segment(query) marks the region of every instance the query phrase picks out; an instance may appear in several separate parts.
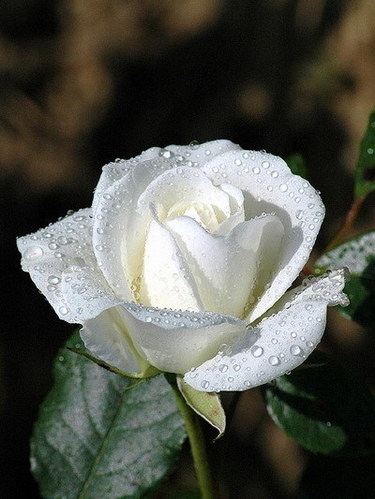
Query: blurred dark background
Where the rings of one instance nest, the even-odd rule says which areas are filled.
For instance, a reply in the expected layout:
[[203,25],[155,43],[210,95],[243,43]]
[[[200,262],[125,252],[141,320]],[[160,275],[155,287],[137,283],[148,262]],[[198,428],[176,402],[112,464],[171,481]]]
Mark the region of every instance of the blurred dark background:
[[[14,239],[48,224],[69,211],[88,206],[103,164],[117,157],[130,158],[148,147],[228,138],[245,148],[262,149],[284,157],[299,151],[308,163],[310,180],[320,192],[327,207],[327,216],[317,246],[315,257],[333,235],[351,203],[353,170],[360,140],[370,112],[375,106],[375,1],[369,0],[0,0],[0,209],[1,259],[0,411],[0,498],[39,497],[38,489],[29,471],[29,440],[38,407],[51,386],[51,364],[73,327],[60,321],[26,275],[21,272]],[[226,497],[254,498],[373,497],[369,492],[374,463],[370,460],[347,461],[309,456],[275,427],[265,413],[260,393],[253,389],[243,395],[234,422],[225,471],[220,477]],[[338,360],[369,383],[373,382],[373,335],[332,313],[325,345]],[[195,486],[187,452],[170,483]],[[375,213],[373,198],[367,202],[353,231],[374,229]],[[167,498],[166,488],[159,495]]]

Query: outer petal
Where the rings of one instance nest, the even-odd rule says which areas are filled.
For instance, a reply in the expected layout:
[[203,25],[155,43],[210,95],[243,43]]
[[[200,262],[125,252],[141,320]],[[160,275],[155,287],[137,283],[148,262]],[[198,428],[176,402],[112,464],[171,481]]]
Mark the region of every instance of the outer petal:
[[219,154],[232,150],[237,150],[241,149],[239,146],[227,140],[216,140],[211,142],[207,142],[203,144],[193,144],[184,146],[170,145],[163,149],[156,147],[148,149],[132,159],[126,160],[119,159],[104,166],[102,173],[96,188],[93,203],[93,211],[95,211],[103,195],[113,184],[121,179],[129,173],[132,168],[141,163],[161,157],[169,161],[169,168],[173,168],[180,165],[190,165],[201,166]]
[[67,305],[70,311],[73,322],[82,323],[87,320],[96,317],[104,311],[121,303],[115,296],[102,275],[87,267],[79,267],[73,266],[63,271],[62,284],[61,289]]
[[229,151],[237,151],[242,150],[240,146],[228,140],[220,139],[200,144],[194,143],[185,146],[173,145],[166,146],[165,150],[170,151],[174,154],[183,158],[185,161],[186,166],[194,166],[201,167],[210,160],[219,155]]
[[134,346],[130,338],[124,322],[123,312],[121,307],[113,307],[104,311],[96,317],[90,320],[84,321],[84,326],[80,332],[81,337],[86,347],[93,355],[122,370],[125,372],[137,374],[143,372],[148,365],[147,361],[140,356]]
[[311,185],[300,177],[293,174],[282,159],[267,153],[248,151],[232,151],[216,157],[201,168],[212,180],[215,184],[228,183],[242,189],[245,199],[245,219],[251,219],[263,213],[275,213],[284,225],[285,234],[278,260],[278,265],[268,288],[263,294],[248,315],[248,321],[252,322],[272,306],[284,293],[290,286],[297,276],[307,260],[317,235],[324,216],[324,207],[319,195]]
[[341,270],[310,280],[306,280],[302,285],[291,292],[274,309],[269,311],[270,315],[266,317],[255,327],[250,327],[240,340],[220,353],[215,357],[205,362],[185,375],[184,380],[195,389],[207,391],[240,391],[266,383],[284,374],[300,365],[314,349],[320,340],[325,328],[327,305],[347,304],[347,297],[341,292],[345,283],[345,272]]
[[197,282],[197,286],[204,309],[235,316],[242,317],[245,311],[256,299],[254,295],[254,286],[257,290],[259,285],[256,281],[257,276],[262,269],[264,286],[270,273],[279,250],[280,242],[283,236],[283,229],[280,221],[275,216],[267,215],[257,219],[249,220],[238,225],[227,235],[223,236],[208,233],[200,225],[190,218],[186,217],[179,217],[165,222],[166,227],[170,230],[178,245],[179,249]]
[[139,155],[129,160],[118,159],[104,166],[99,181],[95,190],[92,207],[94,212],[99,204],[103,194],[108,189],[116,182],[128,174],[132,168],[134,168],[137,164],[157,158],[161,149],[158,147],[153,147],[143,152]]
[[[122,316],[116,323],[108,324],[105,335],[100,334],[101,324],[97,325],[96,319],[86,322],[85,326],[91,331],[96,330],[95,334],[91,333],[91,342],[85,344],[90,350],[104,360],[119,367],[118,363],[114,363],[114,359],[117,353],[117,339],[119,332],[122,337],[130,338],[138,353],[151,364],[161,370],[176,373],[183,373],[213,355],[226,344],[234,341],[245,332],[245,323],[237,318],[208,312],[186,312],[145,306],[134,303],[125,303],[115,309]],[[122,370],[130,371],[128,367],[123,365]]]
[[[140,205],[138,201],[140,196],[151,182],[171,166],[170,161],[158,156],[155,160],[145,161],[134,166],[129,173],[116,182],[104,192],[94,209],[93,234],[93,245],[97,260],[107,281],[118,296],[125,301],[130,301],[139,297],[135,295],[135,290],[131,288],[133,279],[139,272],[143,255],[144,243],[151,215],[148,206]],[[124,269],[130,267],[134,272],[135,276],[126,276]]]
[[22,254],[22,264],[23,270],[27,271],[38,288],[46,297],[60,318],[68,322],[76,322],[76,314],[70,308],[64,296],[62,287],[63,283],[63,273],[71,266],[89,267],[92,273],[100,279],[100,274],[93,251],[91,239],[92,229],[91,209],[84,209],[28,236],[21,237],[17,241],[18,248]]

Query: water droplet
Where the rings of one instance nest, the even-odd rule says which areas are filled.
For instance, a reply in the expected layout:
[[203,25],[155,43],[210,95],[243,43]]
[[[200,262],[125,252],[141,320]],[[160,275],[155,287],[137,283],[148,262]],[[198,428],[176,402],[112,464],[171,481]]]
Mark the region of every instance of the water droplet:
[[59,236],[57,240],[57,241],[60,245],[64,245],[68,244],[69,241],[68,241],[66,237],[62,236]]
[[271,175],[273,178],[277,178],[279,174],[277,171],[273,171],[272,170]]
[[209,381],[205,380],[204,379],[201,383],[201,387],[206,390],[207,389],[208,389],[210,385]]
[[40,258],[43,254],[44,253],[42,248],[38,246],[30,246],[25,252],[23,255],[23,257],[27,260],[35,260]]
[[260,169],[258,167],[254,167],[252,170],[254,174],[259,174],[260,173]]
[[290,348],[290,353],[295,356],[299,356],[303,354],[303,350],[297,345],[292,345]]
[[235,371],[239,371],[241,368],[242,367],[238,364],[235,364],[233,367],[233,368]]
[[288,190],[288,186],[285,184],[280,184],[279,188],[281,192],[286,192]]
[[60,308],[58,309],[61,315],[67,315],[69,313],[69,309],[67,307],[63,306],[60,306],[62,307],[58,307]]
[[268,360],[269,363],[273,366],[279,365],[281,361],[280,360],[277,356],[270,356]]
[[55,285],[59,284],[61,281],[61,279],[59,277],[52,275],[50,276],[49,276],[47,280],[48,282],[49,283]]
[[300,220],[302,219],[304,213],[303,210],[297,210],[295,214],[296,218]]
[[270,162],[268,161],[264,161],[261,163],[262,167],[266,169],[270,167]]
[[225,373],[228,369],[228,365],[225,364],[221,364],[218,368],[222,373]]
[[251,348],[250,353],[256,358],[261,357],[264,352],[263,348],[259,346],[255,345]]

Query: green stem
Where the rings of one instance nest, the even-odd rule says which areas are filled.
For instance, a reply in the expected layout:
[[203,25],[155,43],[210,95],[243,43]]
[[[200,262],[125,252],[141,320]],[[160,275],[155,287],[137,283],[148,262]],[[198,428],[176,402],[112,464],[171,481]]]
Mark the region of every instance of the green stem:
[[218,497],[214,492],[214,488],[208,461],[203,434],[199,419],[192,409],[187,405],[176,384],[172,384],[173,390],[177,403],[179,409],[184,421],[190,443],[190,444],[194,465],[200,488],[202,499],[213,499]]
[[349,230],[351,228],[366,197],[365,194],[364,196],[358,197],[354,200],[346,216],[344,221],[339,230],[335,236],[329,244],[325,250],[325,252],[329,251],[340,244],[345,235]]

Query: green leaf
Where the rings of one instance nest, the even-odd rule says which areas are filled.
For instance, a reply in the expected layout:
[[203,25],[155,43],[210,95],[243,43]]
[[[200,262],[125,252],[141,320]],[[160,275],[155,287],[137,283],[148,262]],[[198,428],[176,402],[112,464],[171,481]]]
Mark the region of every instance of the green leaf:
[[[140,383],[109,372],[80,355],[65,350],[60,352],[54,366],[55,385],[41,406],[38,420],[35,425],[31,445],[31,458],[32,470],[39,483],[44,498],[114,498],[139,497],[155,487],[173,468],[179,451],[186,436],[184,426],[171,389],[163,376],[158,376]],[[68,343],[72,348],[84,349],[79,337],[76,333]]]
[[347,267],[351,274],[351,280],[347,282],[344,291],[348,296],[350,303],[348,307],[337,307],[346,318],[351,319],[367,327],[374,327],[375,319],[375,230],[367,233],[357,236],[336,247],[332,250],[322,255],[316,262],[315,266],[316,272],[323,272],[327,269],[337,269],[343,267]]
[[315,453],[341,455],[363,455],[375,453],[375,400],[366,386],[353,379],[337,366],[327,365],[303,370],[295,370],[288,376],[283,376],[263,388],[267,409],[274,422],[286,433],[307,449]]
[[356,198],[364,196],[375,190],[375,110],[370,116],[367,129],[360,145],[360,152],[355,175],[355,196]]
[[294,154],[290,156],[285,160],[292,172],[292,173],[300,176],[306,179],[307,177],[307,168],[305,162],[303,158],[300,154]]
[[220,398],[218,394],[213,392],[204,392],[196,390],[184,382],[184,381],[181,377],[177,377],[177,385],[186,403],[200,416],[218,430],[219,434],[215,440],[216,440],[224,435],[226,424],[226,419],[224,410],[221,404]]

